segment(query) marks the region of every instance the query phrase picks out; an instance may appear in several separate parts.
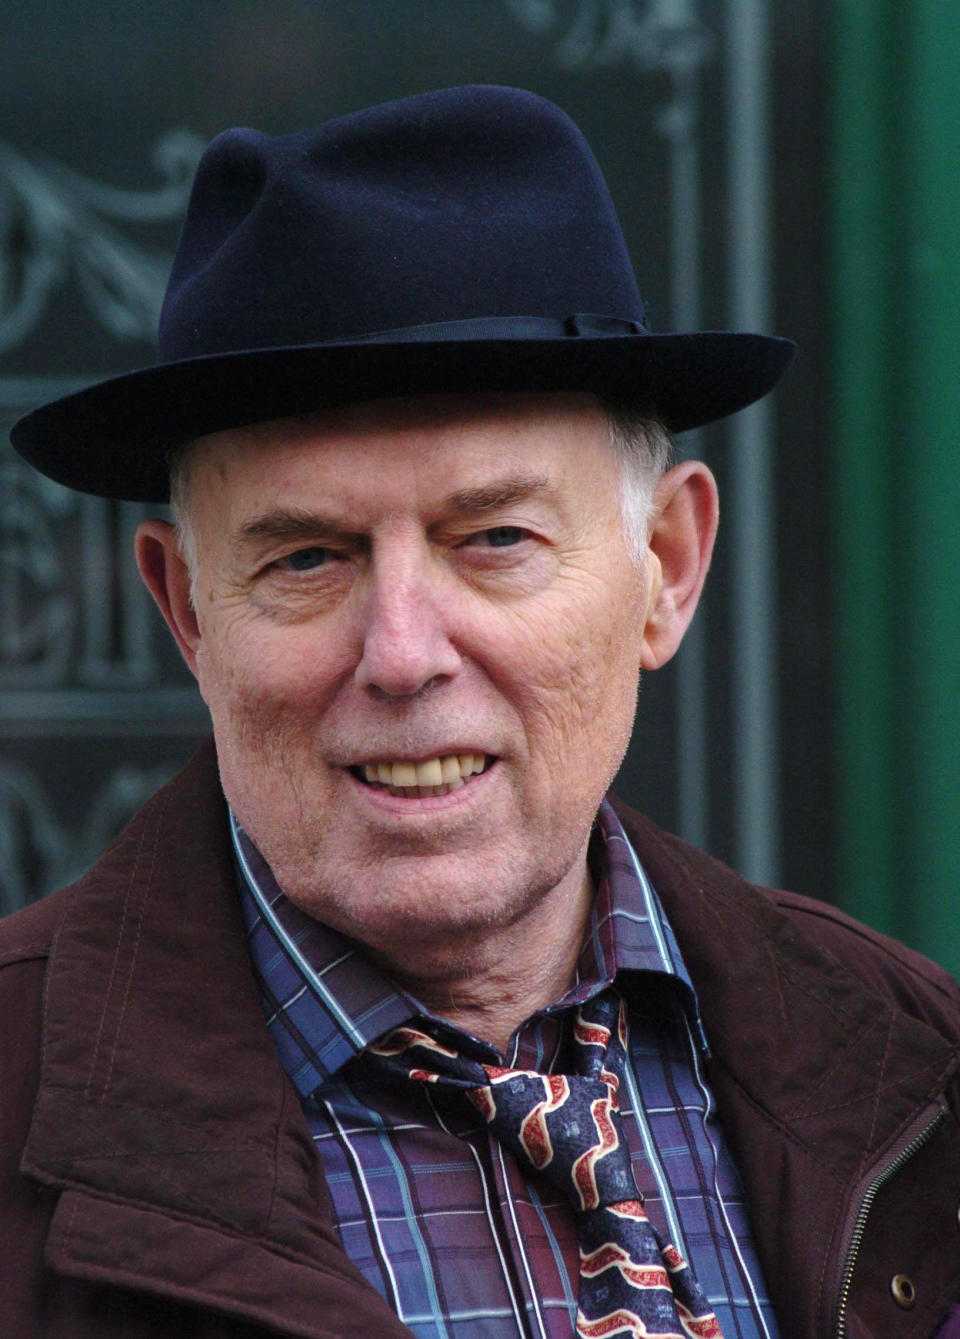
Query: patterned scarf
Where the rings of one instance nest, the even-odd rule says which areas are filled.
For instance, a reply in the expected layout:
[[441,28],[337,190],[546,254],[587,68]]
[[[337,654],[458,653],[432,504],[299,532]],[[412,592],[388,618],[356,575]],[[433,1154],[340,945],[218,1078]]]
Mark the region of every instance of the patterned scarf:
[[574,1029],[575,1073],[568,1075],[549,1075],[480,1064],[447,1047],[422,1031],[404,1025],[366,1049],[395,1080],[438,1084],[463,1091],[521,1165],[543,1173],[570,1201],[577,1216],[581,1264],[576,1335],[588,1339],[617,1335],[640,1339],[723,1339],[720,1326],[690,1268],[673,1244],[665,1244],[647,1217],[633,1175],[629,1150],[621,1129],[618,1100],[626,1053],[626,1006],[612,987],[579,1007]]

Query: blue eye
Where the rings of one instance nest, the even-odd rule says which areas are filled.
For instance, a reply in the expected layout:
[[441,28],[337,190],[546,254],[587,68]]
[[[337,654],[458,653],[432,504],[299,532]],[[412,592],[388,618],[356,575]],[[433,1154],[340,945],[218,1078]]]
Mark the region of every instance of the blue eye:
[[522,541],[525,537],[527,532],[519,527],[509,526],[493,527],[483,532],[490,546],[500,548],[514,545]]
[[322,547],[310,547],[292,552],[280,560],[280,564],[296,571],[307,571],[324,565],[329,558],[329,550]]

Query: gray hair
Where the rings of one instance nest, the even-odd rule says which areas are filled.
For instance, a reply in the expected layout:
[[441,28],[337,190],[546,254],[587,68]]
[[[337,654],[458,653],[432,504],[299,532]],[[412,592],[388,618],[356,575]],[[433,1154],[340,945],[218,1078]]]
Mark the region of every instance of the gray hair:
[[189,510],[189,482],[195,442],[191,440],[170,448],[167,453],[167,461],[169,480],[170,506],[178,544],[191,578],[191,600],[195,603],[197,573],[197,551],[196,536]]
[[600,406],[606,420],[609,441],[617,456],[620,467],[620,497],[623,532],[632,559],[638,565],[642,564],[646,548],[648,526],[654,491],[659,478],[673,465],[675,453],[672,436],[660,420],[648,412],[644,412],[625,402],[601,399]]
[[[620,499],[623,530],[631,557],[638,565],[642,563],[647,541],[647,531],[653,495],[658,479],[673,463],[674,447],[671,435],[656,417],[625,402],[600,398],[600,407],[605,417],[609,441],[617,457],[620,468]],[[171,510],[179,544],[191,575],[191,594],[195,589],[197,562],[196,538],[189,513],[189,481],[193,442],[187,442],[171,449],[168,453]]]

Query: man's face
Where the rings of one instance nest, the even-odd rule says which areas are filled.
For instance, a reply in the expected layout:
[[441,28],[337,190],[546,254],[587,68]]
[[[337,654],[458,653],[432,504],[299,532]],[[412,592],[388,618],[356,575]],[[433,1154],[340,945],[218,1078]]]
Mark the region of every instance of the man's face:
[[628,555],[620,527],[618,467],[600,411],[587,396],[507,396],[382,402],[211,436],[197,446],[190,473],[191,514],[198,544],[195,669],[213,720],[224,790],[230,803],[290,898],[315,917],[393,957],[407,940],[442,946],[482,927],[514,923],[565,880],[580,878],[592,818],[627,746],[634,711],[649,584]]

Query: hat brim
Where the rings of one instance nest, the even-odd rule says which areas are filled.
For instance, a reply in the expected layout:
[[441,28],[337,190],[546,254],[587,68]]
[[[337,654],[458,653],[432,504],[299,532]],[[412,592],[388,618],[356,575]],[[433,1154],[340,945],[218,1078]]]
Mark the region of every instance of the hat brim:
[[753,403],[776,385],[794,357],[795,345],[789,340],[749,333],[702,332],[678,334],[559,338],[445,340],[391,343],[349,342],[231,352],[166,363],[126,373],[58,399],[23,416],[10,433],[15,449],[40,472],[70,488],[104,497],[161,503],[168,499],[167,455],[172,447],[204,434],[363,400],[430,394],[585,391],[627,402],[658,416],[671,431],[680,432],[720,419]]

